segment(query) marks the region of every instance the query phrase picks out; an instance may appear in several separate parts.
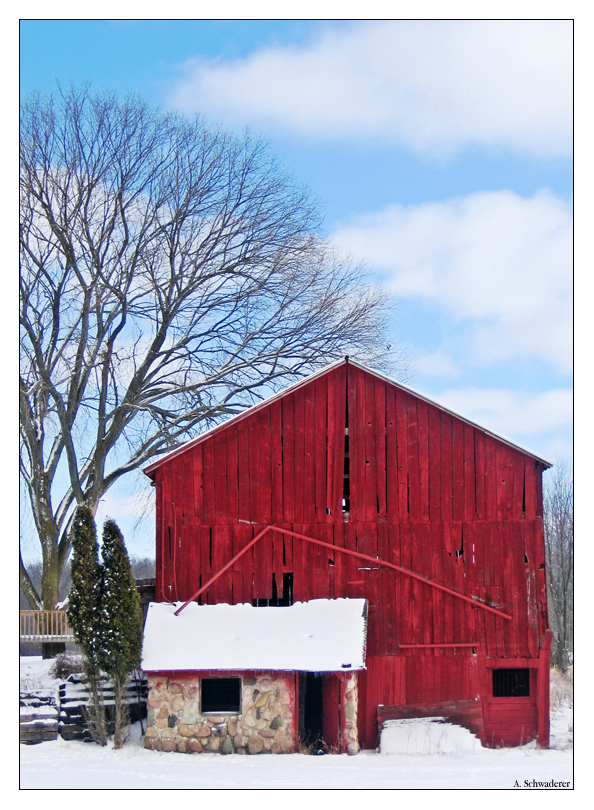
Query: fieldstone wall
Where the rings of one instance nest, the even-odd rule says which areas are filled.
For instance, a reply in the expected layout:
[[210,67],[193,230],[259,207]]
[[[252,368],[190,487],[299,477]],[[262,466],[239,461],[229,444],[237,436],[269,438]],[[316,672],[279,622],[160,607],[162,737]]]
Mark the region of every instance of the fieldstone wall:
[[349,755],[357,754],[359,750],[358,741],[357,713],[358,697],[357,672],[353,671],[345,678],[342,703],[342,727],[341,731],[343,739],[342,749]]
[[293,674],[265,673],[224,673],[228,677],[242,676],[242,693],[241,714],[200,715],[200,673],[185,677],[169,678],[148,675],[148,713],[145,747],[153,750],[189,753],[214,752],[229,754],[287,753],[295,750],[296,739],[295,724],[295,685]]

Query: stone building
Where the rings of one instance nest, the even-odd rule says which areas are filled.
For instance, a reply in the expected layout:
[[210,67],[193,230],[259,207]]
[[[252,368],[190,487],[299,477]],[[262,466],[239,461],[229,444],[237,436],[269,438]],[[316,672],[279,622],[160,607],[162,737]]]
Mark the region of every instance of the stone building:
[[146,748],[164,751],[238,753],[287,753],[303,750],[326,750],[354,754],[358,752],[357,705],[357,671],[364,668],[366,636],[366,601],[362,599],[322,599],[280,607],[255,607],[247,605],[150,604],[146,621],[142,668],[147,673],[149,689]]

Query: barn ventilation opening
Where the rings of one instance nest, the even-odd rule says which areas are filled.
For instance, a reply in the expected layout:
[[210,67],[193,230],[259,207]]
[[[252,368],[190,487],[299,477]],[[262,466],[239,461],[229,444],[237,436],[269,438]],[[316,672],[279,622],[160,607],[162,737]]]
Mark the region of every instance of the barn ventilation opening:
[[283,574],[283,593],[279,598],[276,582],[276,578],[274,574],[272,576],[272,596],[268,599],[263,598],[253,599],[252,603],[254,607],[285,606],[289,606],[293,604],[293,572],[287,572]]
[[201,713],[205,714],[210,713],[240,713],[241,680],[238,676],[229,678],[203,678],[201,681]]
[[299,677],[299,736],[304,746],[315,752],[323,747],[323,679],[319,673],[307,672],[300,672]]
[[349,440],[348,425],[345,429],[344,469],[343,482],[342,513],[350,513],[350,453]]
[[493,669],[493,697],[530,697],[530,680],[528,668],[516,668],[512,669]]

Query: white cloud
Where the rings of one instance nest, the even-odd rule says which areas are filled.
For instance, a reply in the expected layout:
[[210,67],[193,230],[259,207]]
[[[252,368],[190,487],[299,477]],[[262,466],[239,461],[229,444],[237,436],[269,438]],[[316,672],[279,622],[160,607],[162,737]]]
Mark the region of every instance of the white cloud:
[[481,363],[520,357],[549,361],[562,371],[571,371],[572,357],[572,215],[566,204],[545,190],[527,199],[508,191],[478,193],[456,200],[412,206],[391,205],[376,214],[361,216],[331,236],[341,247],[369,264],[370,269],[384,273],[388,284],[400,298],[412,297],[436,304],[458,319],[468,319],[474,326],[473,351]]
[[446,377],[455,378],[459,376],[460,372],[450,356],[440,351],[412,358],[412,363],[416,372],[424,375],[436,377]]
[[195,110],[228,123],[288,130],[302,135],[336,139],[372,139],[405,145],[418,152],[443,153],[467,144],[510,147],[538,155],[570,155],[572,147],[572,24],[570,20],[406,20],[322,25],[319,37],[304,46],[266,47],[244,58],[229,61],[193,59],[184,64],[184,74],[171,93],[169,103],[187,112]]
[[573,394],[571,389],[559,388],[536,394],[506,389],[482,389],[472,386],[445,390],[435,397],[437,402],[493,431],[509,437],[520,434],[536,434],[548,431],[558,431],[570,427],[572,423],[573,407]]

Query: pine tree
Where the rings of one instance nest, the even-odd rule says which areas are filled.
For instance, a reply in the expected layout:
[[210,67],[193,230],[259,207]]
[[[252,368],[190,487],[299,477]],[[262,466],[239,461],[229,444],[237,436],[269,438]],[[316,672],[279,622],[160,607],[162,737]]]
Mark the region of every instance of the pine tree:
[[143,625],[143,619],[140,601],[130,563],[121,532],[114,521],[109,520],[104,523],[102,545],[103,575],[102,600],[103,629],[100,660],[102,669],[112,678],[115,698],[115,722],[114,747],[119,749],[123,744],[122,732],[127,722],[123,712],[123,690],[130,673],[140,665]]
[[86,661],[87,684],[91,695],[92,706],[87,716],[89,727],[97,743],[105,746],[107,739],[105,716],[100,679],[100,653],[102,638],[101,590],[102,573],[98,558],[98,549],[94,519],[91,510],[86,506],[79,506],[76,510],[73,521],[72,540],[73,557],[71,567],[72,584],[67,609],[68,620],[77,642],[82,648]]

